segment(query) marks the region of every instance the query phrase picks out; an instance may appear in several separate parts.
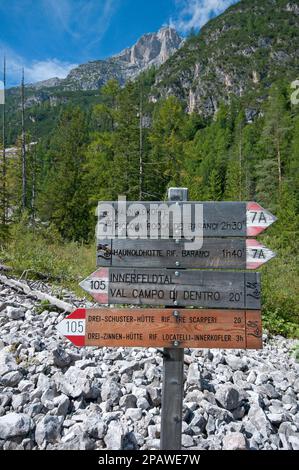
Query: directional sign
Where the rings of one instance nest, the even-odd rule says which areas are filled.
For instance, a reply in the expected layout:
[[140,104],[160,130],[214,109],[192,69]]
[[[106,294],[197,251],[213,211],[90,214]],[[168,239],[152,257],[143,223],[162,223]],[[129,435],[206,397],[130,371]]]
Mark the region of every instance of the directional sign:
[[60,333],[65,336],[77,346],[116,347],[167,347],[190,348],[249,349],[262,349],[262,328],[260,311],[234,310],[235,311],[201,310],[186,309],[182,310],[162,309],[104,309],[77,310],[60,323],[57,328]]
[[260,273],[251,273],[200,271],[185,270],[181,271],[158,269],[101,268],[79,284],[83,289],[92,295],[99,304],[122,304],[168,306],[192,306],[206,308],[247,309],[260,310],[261,306],[260,281]]
[[[257,236],[277,220],[270,212],[264,209],[258,204],[254,202],[144,202],[125,202],[123,208],[116,202],[106,202],[105,206],[100,204],[98,212],[98,226],[105,235],[98,238],[108,238],[127,237],[130,229],[134,228],[134,233],[138,233],[140,239],[150,239],[152,233],[157,230],[158,238],[161,238],[161,229],[168,229],[170,237],[176,238],[179,234],[184,235],[181,228],[185,226],[189,231],[198,232],[201,228],[204,237],[236,237]],[[198,213],[195,208],[202,204],[203,212],[203,220],[198,220]],[[106,229],[110,235],[113,226],[115,230],[114,236],[106,236]],[[112,211],[107,210],[107,205],[113,207]],[[175,220],[172,214],[176,214]]]
[[123,240],[119,239],[98,241],[97,246],[97,265],[104,267],[140,267],[157,268],[161,267],[170,268],[196,268],[200,269],[209,268],[225,269],[229,268],[234,269],[257,269],[276,255],[257,241],[253,239],[248,240],[233,238],[206,238],[201,249],[195,246],[194,250],[186,249],[184,240],[176,240],[172,239],[166,240]]

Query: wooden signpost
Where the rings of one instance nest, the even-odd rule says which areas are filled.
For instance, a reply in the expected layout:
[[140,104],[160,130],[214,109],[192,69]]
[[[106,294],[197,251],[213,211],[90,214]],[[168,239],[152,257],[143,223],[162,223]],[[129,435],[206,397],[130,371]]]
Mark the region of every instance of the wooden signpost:
[[[140,238],[144,239],[150,238],[148,234],[156,229],[159,237],[160,229],[169,229],[169,236],[175,238],[176,232],[180,232],[184,224],[192,231],[202,228],[204,237],[251,237],[256,236],[265,230],[276,221],[276,217],[255,202],[195,202],[177,201],[155,202],[125,202],[123,209],[119,210],[117,202],[106,203],[114,207],[114,213],[110,214],[107,210],[103,209],[99,206],[99,223],[104,231],[114,226],[115,230],[115,237],[128,235],[127,229],[137,226],[140,233]],[[203,205],[203,222],[197,220],[195,207],[199,204]],[[172,223],[173,213],[176,213],[176,208],[180,215],[179,220]],[[140,217],[145,214],[148,216],[144,226]],[[124,213],[127,219],[123,222]],[[142,234],[146,234],[145,238]]]
[[231,238],[206,238],[201,249],[187,250],[184,239],[178,240],[171,239],[167,240],[122,240],[118,239],[97,241],[97,265],[105,267],[135,267],[142,268],[146,265],[149,268],[174,268],[178,267],[183,268],[191,268],[204,269],[208,268],[219,269],[257,269],[276,256],[273,252],[257,241],[253,239]]
[[226,310],[224,315],[222,310],[168,309],[117,309],[104,308],[100,309],[78,309],[59,324],[58,330],[77,346],[116,347],[134,347],[217,348],[258,349],[262,347],[262,331],[260,311],[252,310]]
[[[181,450],[184,355],[184,348],[262,349],[261,294],[260,274],[255,272],[220,271],[224,269],[257,269],[276,255],[254,239],[245,239],[259,235],[277,219],[255,202],[208,202],[200,203],[186,202],[188,192],[187,188],[170,188],[168,202],[113,204],[113,210],[99,209],[98,233],[114,232],[113,236],[97,240],[97,270],[79,285],[101,305],[118,304],[139,306],[144,308],[114,308],[78,309],[58,325],[59,332],[79,347],[164,347],[161,430],[161,450]],[[191,221],[189,229],[194,230],[200,228],[203,236],[202,246],[194,245],[194,249],[181,229],[187,220]],[[177,225],[173,224],[173,216],[169,214],[178,209],[183,216]],[[131,227],[140,232],[140,238],[132,240],[128,236]],[[198,217],[196,204],[202,204],[203,218]],[[156,227],[157,239],[149,239],[150,231]],[[149,220],[144,223],[140,217],[145,212]],[[169,238],[165,237],[164,227],[168,228]],[[124,213],[127,217],[126,224],[122,225]]]
[[191,306],[204,308],[245,309],[260,309],[260,274],[255,272],[244,273],[240,276],[239,272],[175,270],[155,269],[101,268],[79,284],[81,287],[93,296],[98,303],[103,305],[112,304],[152,305],[157,306]]

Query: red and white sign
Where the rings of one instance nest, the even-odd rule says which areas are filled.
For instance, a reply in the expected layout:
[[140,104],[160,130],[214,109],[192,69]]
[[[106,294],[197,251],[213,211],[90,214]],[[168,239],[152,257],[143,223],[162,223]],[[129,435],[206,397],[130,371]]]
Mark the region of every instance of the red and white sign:
[[253,237],[258,235],[265,230],[277,220],[275,216],[268,211],[264,209],[258,204],[255,202],[249,202],[247,205],[247,236]]
[[79,284],[82,289],[89,293],[99,304],[109,304],[109,268],[100,268]]
[[76,346],[81,347],[85,346],[85,340],[86,318],[86,309],[78,309],[67,317],[61,322],[58,324],[57,329],[58,331]]
[[276,254],[267,248],[256,240],[252,239],[248,239],[246,242],[246,269],[257,269],[275,257],[276,257]]

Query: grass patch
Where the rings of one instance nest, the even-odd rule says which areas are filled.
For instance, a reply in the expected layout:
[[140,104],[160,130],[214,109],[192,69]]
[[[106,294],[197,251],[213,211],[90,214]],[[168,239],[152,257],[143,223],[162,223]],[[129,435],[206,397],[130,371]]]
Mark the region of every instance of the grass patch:
[[61,241],[55,230],[50,227],[44,228],[38,228],[26,227],[22,224],[18,224],[12,228],[10,240],[4,245],[2,245],[0,256],[2,261],[13,268],[12,274],[19,276],[28,271],[28,278],[35,279],[40,279],[41,277],[55,285],[62,286],[75,292],[78,296],[83,296],[83,291],[77,284],[96,269],[96,264],[95,245],[80,244],[75,242],[66,244]]

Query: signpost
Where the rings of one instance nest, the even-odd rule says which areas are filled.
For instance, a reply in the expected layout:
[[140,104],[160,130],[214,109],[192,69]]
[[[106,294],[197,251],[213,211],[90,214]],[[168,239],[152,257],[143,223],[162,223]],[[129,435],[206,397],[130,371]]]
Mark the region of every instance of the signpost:
[[[148,239],[150,231],[158,230],[158,237],[161,229],[169,228],[169,236],[175,238],[176,236],[176,231],[180,231],[185,223],[191,231],[202,228],[204,237],[251,237],[256,236],[265,230],[276,221],[276,217],[255,202],[189,202],[177,201],[159,202],[124,202],[122,211],[116,202],[106,203],[111,205],[114,209],[113,214],[108,213],[106,209],[101,210],[101,205],[99,205],[99,226],[102,226],[102,230],[114,228],[116,238],[120,236],[126,237],[128,228],[138,226],[141,239]],[[203,205],[203,222],[197,220],[195,207],[199,204]],[[173,215],[177,211],[180,215],[176,223],[172,224]],[[139,216],[147,214],[147,221],[143,223]],[[126,215],[126,220],[124,223],[124,215]]]
[[[97,233],[101,235],[97,242],[97,270],[79,285],[101,305],[137,305],[144,308],[112,308],[78,309],[58,325],[58,331],[78,347],[88,346],[99,347],[164,347],[161,430],[161,450],[177,450],[181,449],[184,357],[184,348],[262,349],[261,294],[260,273],[221,270],[257,269],[275,256],[273,252],[253,238],[261,233],[277,219],[255,202],[187,202],[188,192],[187,188],[171,188],[169,192],[169,202],[128,202],[99,204]],[[187,223],[189,231],[194,232],[196,241],[192,245],[184,229]],[[139,232],[137,239],[130,239],[132,228],[135,234]],[[198,243],[197,233],[202,235],[203,243]]]
[[114,347],[141,347],[202,348],[238,349],[258,349],[262,347],[262,337],[261,312],[254,310],[226,310],[224,314],[223,310],[167,309],[117,309],[103,308],[101,309],[78,309],[61,322],[58,326],[58,331],[65,336],[77,346]]
[[119,239],[98,241],[97,246],[97,265],[105,267],[135,267],[142,268],[146,265],[149,268],[174,268],[178,267],[183,268],[191,268],[204,269],[208,268],[219,269],[257,269],[270,260],[276,255],[273,252],[257,241],[253,239],[231,238],[205,238],[201,249],[186,250],[185,245],[185,240],[176,240],[172,239],[166,240],[123,240]]
[[205,308],[251,309],[260,309],[260,274],[252,272],[246,273],[215,271],[170,270],[160,269],[101,268],[79,284],[81,287],[93,296],[98,303],[103,305],[112,304],[152,305],[157,306],[191,306]]

